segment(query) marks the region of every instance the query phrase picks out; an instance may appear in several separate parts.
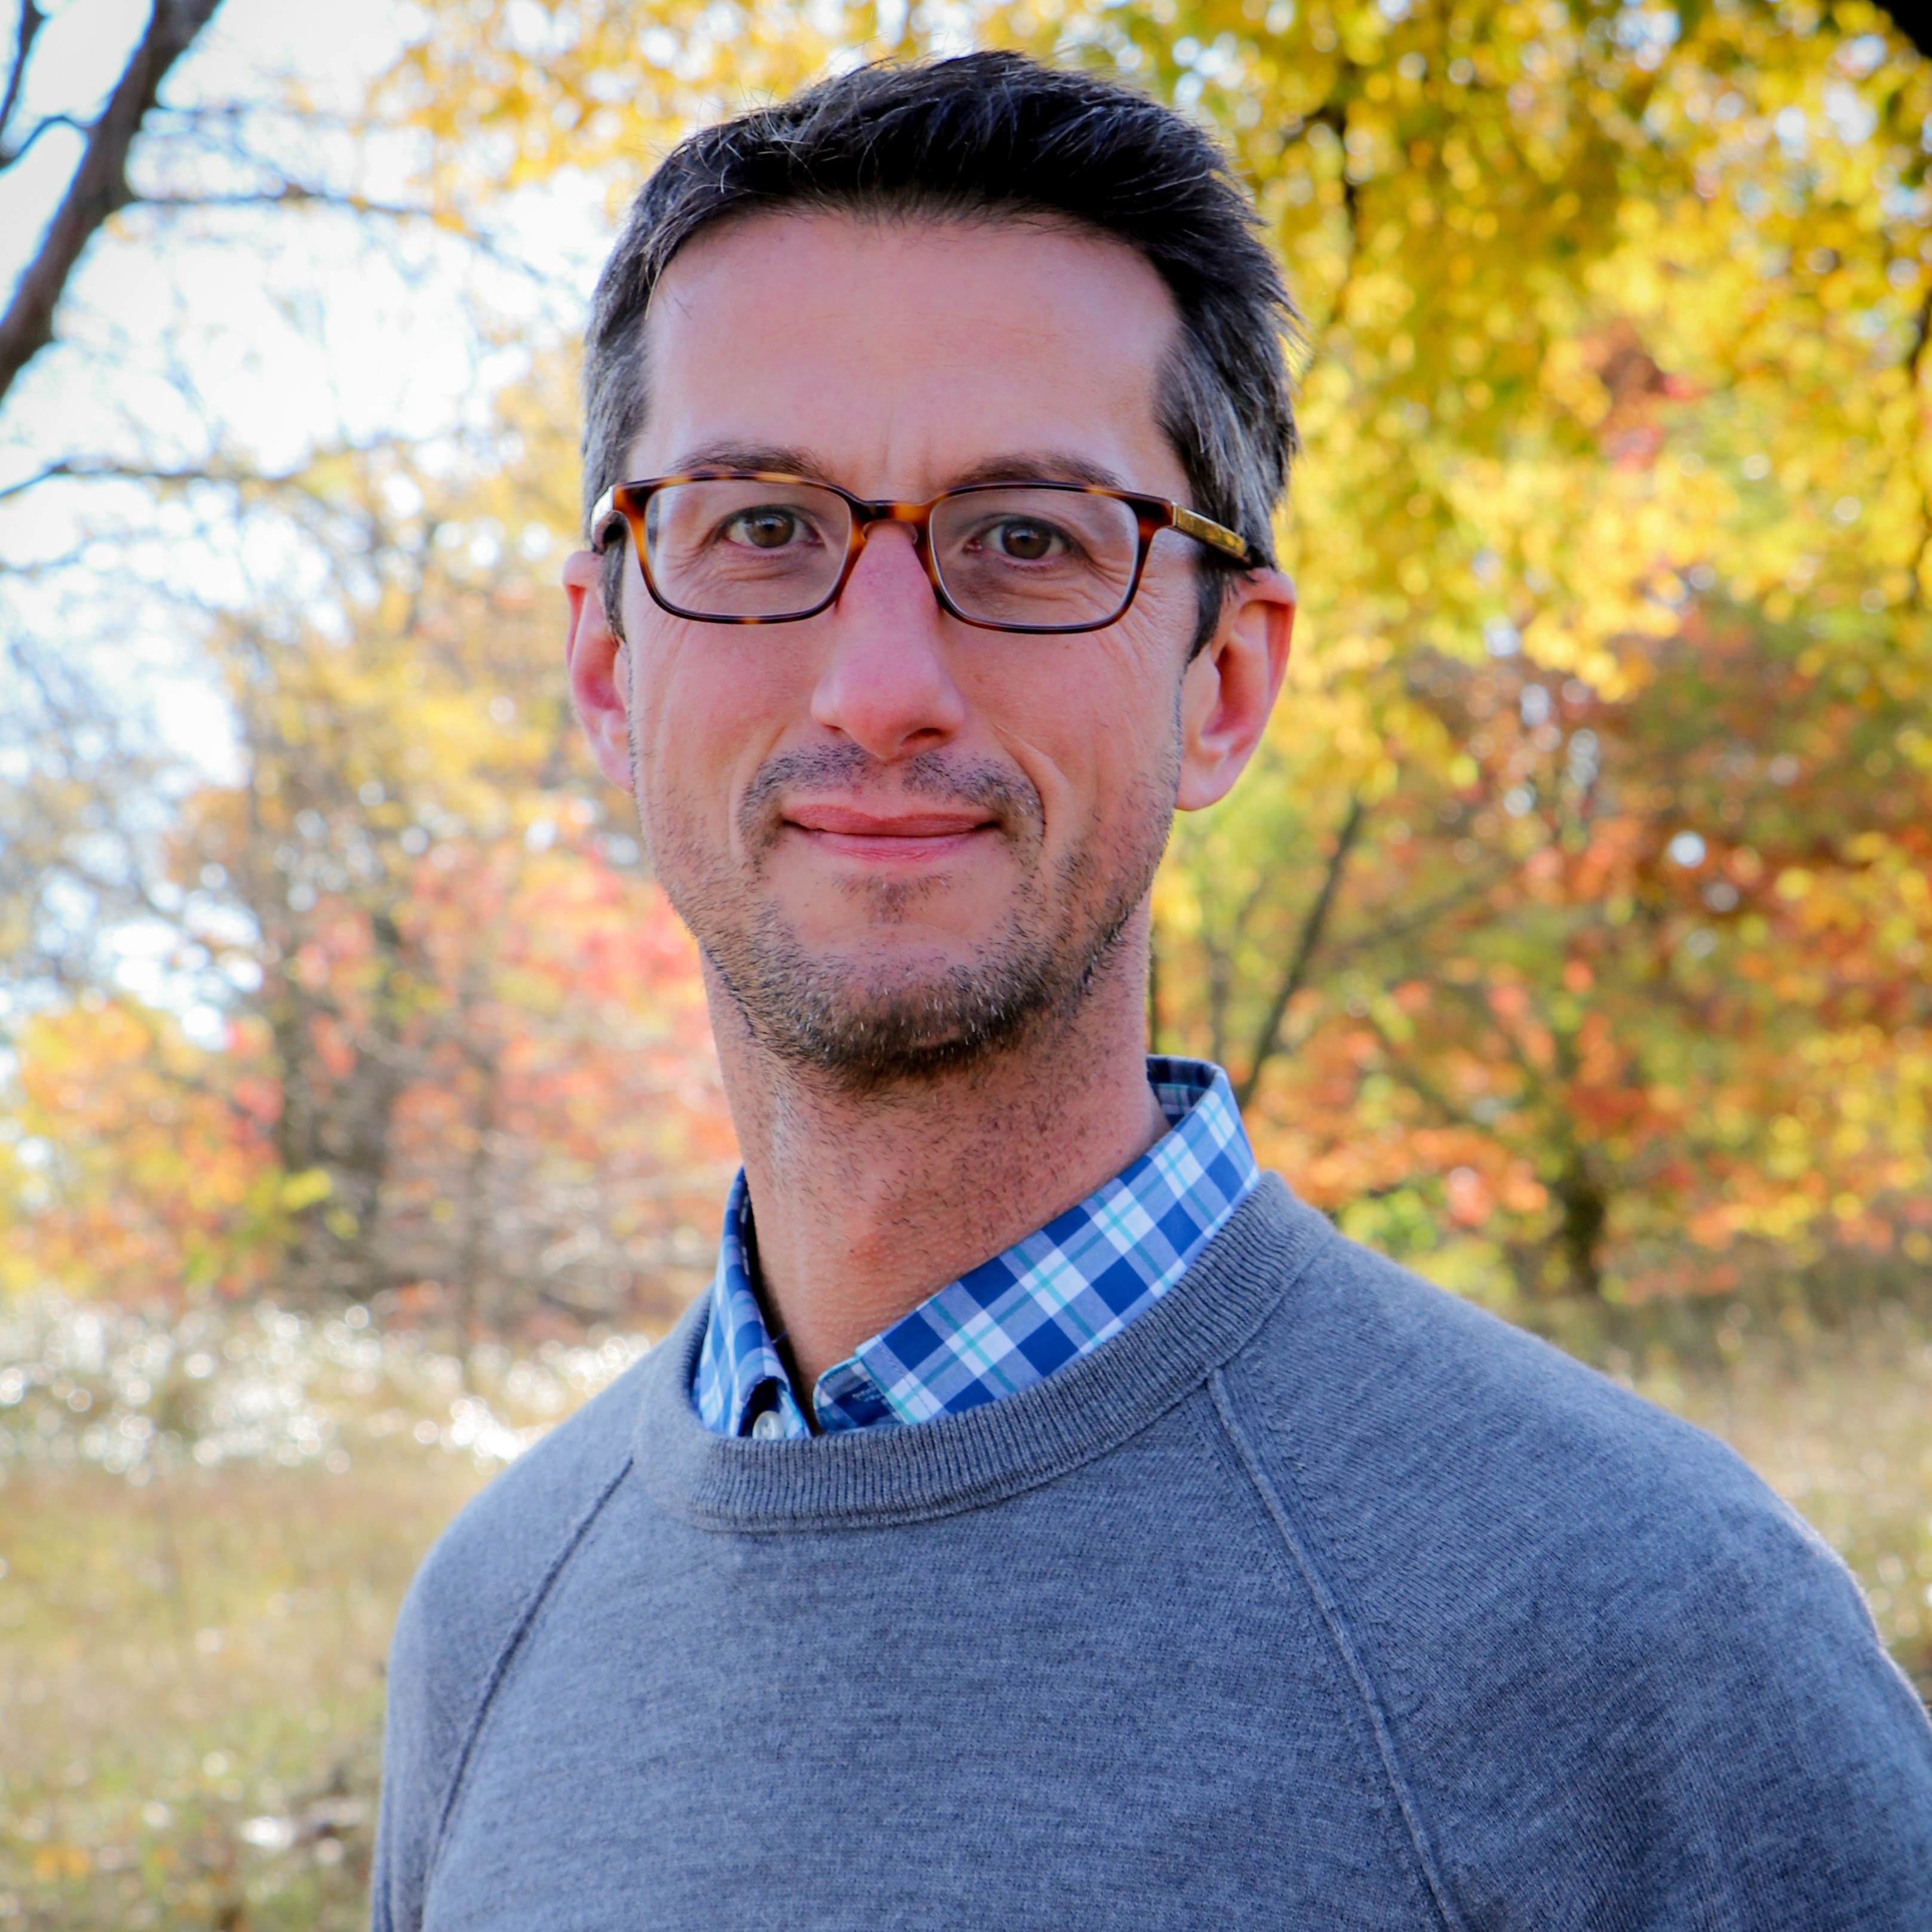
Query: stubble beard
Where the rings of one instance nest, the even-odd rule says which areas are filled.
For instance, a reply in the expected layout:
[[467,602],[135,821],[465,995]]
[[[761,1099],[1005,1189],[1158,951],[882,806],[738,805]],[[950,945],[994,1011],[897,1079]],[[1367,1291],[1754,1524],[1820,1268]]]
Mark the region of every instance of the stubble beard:
[[[738,828],[749,869],[736,876],[720,855],[705,852],[676,815],[652,842],[660,884],[692,932],[754,1042],[778,1060],[851,1096],[965,1076],[1005,1054],[1043,1049],[1068,1028],[1118,958],[1126,927],[1149,889],[1167,838],[1174,788],[1165,772],[1136,788],[1117,822],[1049,866],[1044,855],[1044,811],[1037,791],[1014,769],[920,754],[894,771],[896,791],[987,811],[1017,860],[1019,882],[1004,923],[966,962],[899,960],[872,967],[808,951],[773,902],[766,879],[770,860],[784,831],[778,802],[796,789],[878,790],[882,766],[857,746],[781,754],[762,768],[740,806]],[[928,886],[890,882],[858,887],[860,915],[884,929],[914,917]]]

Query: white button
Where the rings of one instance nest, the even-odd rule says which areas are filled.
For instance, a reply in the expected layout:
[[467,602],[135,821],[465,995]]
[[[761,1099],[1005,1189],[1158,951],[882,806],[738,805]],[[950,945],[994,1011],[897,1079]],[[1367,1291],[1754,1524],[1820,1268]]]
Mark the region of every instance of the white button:
[[784,1419],[777,1410],[767,1410],[757,1417],[753,1424],[752,1433],[754,1439],[763,1441],[782,1440],[785,1432]]

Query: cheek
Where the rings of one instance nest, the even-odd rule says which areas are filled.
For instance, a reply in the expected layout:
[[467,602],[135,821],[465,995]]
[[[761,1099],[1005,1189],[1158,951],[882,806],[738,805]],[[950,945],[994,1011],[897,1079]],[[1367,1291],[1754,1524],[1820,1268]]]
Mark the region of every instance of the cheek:
[[1178,773],[1177,697],[1184,645],[1170,649],[1165,626],[1136,626],[1138,605],[1128,620],[1101,637],[1058,642],[1046,640],[983,693],[984,715],[1003,722],[997,734],[1038,791],[1046,812],[1048,848],[1064,854],[1141,818],[1151,799],[1171,809]]
[[708,845],[721,846],[730,838],[732,802],[782,734],[795,698],[788,689],[783,656],[758,646],[765,634],[757,629],[667,624],[639,650],[632,716],[638,757],[638,802],[647,836],[662,830],[687,841],[695,834]]
[[1116,789],[1144,799],[1152,788],[1161,790],[1170,809],[1179,776],[1180,697],[1192,643],[1198,628],[1198,604],[1192,571],[1169,569],[1148,584],[1117,632],[1114,738],[1120,782]]

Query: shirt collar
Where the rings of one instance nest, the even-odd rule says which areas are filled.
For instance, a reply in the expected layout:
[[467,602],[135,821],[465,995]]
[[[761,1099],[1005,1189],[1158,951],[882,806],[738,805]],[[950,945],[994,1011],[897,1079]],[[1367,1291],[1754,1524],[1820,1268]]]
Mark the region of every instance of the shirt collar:
[[[920,1421],[969,1408],[1030,1384],[1116,1334],[1178,1282],[1259,1178],[1226,1074],[1211,1063],[1156,1056],[1147,1060],[1148,1079],[1171,1127],[1155,1146],[1075,1208],[937,1292],[820,1376],[812,1396],[815,1420],[826,1431]],[[752,1288],[749,1196],[741,1169],[730,1190],[692,1393],[702,1421],[716,1434],[746,1435],[766,1411],[776,1418],[762,1430],[790,1440],[812,1433]]]

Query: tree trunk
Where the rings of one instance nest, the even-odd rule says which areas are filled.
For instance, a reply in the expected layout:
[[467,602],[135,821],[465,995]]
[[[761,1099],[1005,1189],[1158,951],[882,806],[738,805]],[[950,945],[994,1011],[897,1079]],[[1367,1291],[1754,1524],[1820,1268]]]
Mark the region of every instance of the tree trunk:
[[1565,1286],[1571,1293],[1595,1298],[1601,1293],[1600,1256],[1609,1207],[1607,1196],[1592,1172],[1586,1157],[1575,1153],[1552,1190],[1562,1211],[1556,1239],[1564,1262]]
[[134,199],[125,176],[128,152],[167,73],[211,19],[220,0],[155,0],[148,22],[99,117],[88,130],[82,159],[37,250],[25,267],[0,321],[0,401],[32,358],[53,340],[56,306],[88,241],[108,218]]

